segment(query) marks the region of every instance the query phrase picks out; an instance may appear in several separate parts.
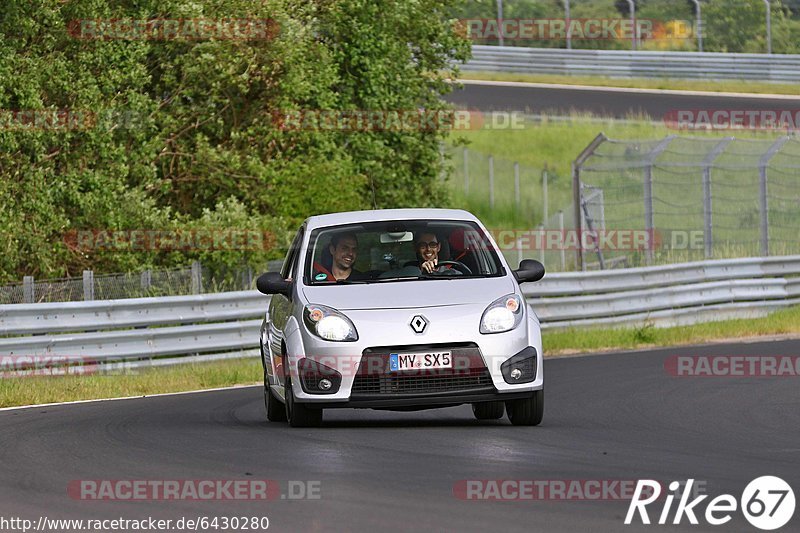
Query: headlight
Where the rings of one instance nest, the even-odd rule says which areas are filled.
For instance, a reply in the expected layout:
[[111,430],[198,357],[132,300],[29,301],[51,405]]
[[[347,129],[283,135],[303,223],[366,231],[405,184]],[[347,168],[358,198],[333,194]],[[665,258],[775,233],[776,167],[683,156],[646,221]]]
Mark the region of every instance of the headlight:
[[487,307],[482,316],[480,326],[480,332],[484,334],[488,334],[504,332],[511,330],[518,326],[522,320],[523,314],[523,303],[519,296],[515,294],[510,294],[495,301]]
[[324,340],[350,342],[358,340],[358,336],[355,328],[352,322],[345,315],[334,309],[326,306],[314,304],[310,304],[305,307],[304,312],[304,321],[307,327],[310,331]]

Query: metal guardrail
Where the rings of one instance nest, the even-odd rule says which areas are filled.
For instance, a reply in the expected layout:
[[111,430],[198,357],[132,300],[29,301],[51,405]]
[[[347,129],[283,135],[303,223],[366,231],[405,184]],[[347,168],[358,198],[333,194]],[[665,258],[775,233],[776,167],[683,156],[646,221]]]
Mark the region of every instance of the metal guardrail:
[[473,45],[473,58],[462,67],[462,71],[490,71],[566,75],[593,75],[615,77],[714,79],[732,79],[779,82],[800,82],[800,55],[781,55],[693,52],[665,52],[643,51],[551,49]]
[[41,333],[55,333],[84,330],[89,327],[94,330],[101,330],[227,321],[252,318],[265,311],[269,298],[255,291],[232,292],[185,296],[55,303],[0,305],[0,336],[8,336]]
[[[0,362],[50,357],[67,362],[126,362],[146,366],[257,355],[260,322],[270,299],[254,290],[206,295],[63,303],[0,305]],[[800,303],[800,256],[736,259],[597,272],[551,274],[539,283],[525,286],[526,300],[540,318],[543,328],[610,326],[689,324],[723,319],[762,316],[772,311]]]

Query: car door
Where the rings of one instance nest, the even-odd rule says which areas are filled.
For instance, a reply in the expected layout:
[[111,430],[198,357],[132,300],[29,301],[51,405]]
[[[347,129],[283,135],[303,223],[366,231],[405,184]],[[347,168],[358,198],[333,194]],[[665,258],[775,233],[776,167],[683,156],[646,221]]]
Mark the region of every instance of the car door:
[[[283,387],[284,380],[283,357],[282,343],[284,338],[284,331],[287,323],[292,313],[292,300],[283,295],[277,294],[271,297],[269,308],[268,339],[269,352],[273,374],[270,376],[271,382]],[[300,258],[300,249],[305,229],[303,225],[298,231],[290,247],[281,270],[281,274],[284,279],[296,280]]]

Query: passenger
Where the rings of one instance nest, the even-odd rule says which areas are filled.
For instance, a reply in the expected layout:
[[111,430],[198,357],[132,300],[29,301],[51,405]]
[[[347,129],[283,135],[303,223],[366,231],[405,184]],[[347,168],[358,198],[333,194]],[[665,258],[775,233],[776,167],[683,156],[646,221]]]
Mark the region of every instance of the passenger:
[[358,243],[356,234],[351,232],[335,234],[332,238],[328,249],[331,259],[329,267],[319,262],[314,262],[313,269],[313,281],[317,282],[324,281],[331,282],[347,280],[351,281],[365,279],[365,275],[353,268],[358,256]]

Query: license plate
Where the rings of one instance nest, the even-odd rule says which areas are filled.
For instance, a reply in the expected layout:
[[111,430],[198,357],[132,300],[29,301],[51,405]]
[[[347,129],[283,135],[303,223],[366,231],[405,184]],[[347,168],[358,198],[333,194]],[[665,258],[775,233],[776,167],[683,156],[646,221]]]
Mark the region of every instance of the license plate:
[[452,368],[452,358],[450,350],[441,352],[413,353],[394,353],[390,354],[390,371],[416,370],[425,369],[443,369]]

